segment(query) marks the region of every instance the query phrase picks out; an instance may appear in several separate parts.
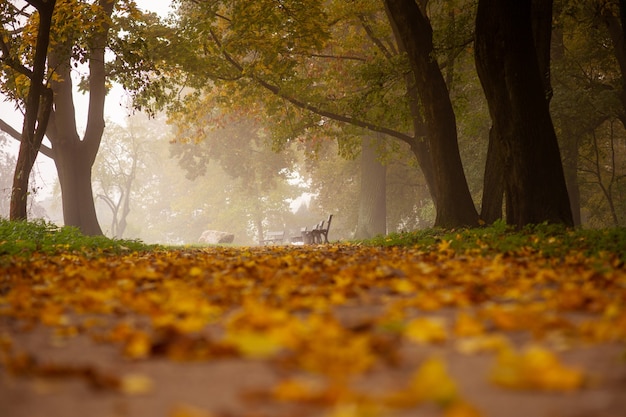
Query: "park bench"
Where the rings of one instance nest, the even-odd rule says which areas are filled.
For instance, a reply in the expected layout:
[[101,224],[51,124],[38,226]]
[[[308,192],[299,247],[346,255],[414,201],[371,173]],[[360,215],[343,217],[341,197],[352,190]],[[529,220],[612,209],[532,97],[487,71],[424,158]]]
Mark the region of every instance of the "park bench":
[[278,244],[282,244],[284,240],[285,232],[283,231],[271,231],[267,232],[264,238],[260,243],[263,245]]
[[302,237],[302,241],[306,244],[314,244],[329,243],[328,238],[328,233],[332,220],[333,216],[332,214],[328,216],[328,220],[323,220],[314,226],[313,226],[311,230],[307,230],[307,228],[304,228],[301,233]]

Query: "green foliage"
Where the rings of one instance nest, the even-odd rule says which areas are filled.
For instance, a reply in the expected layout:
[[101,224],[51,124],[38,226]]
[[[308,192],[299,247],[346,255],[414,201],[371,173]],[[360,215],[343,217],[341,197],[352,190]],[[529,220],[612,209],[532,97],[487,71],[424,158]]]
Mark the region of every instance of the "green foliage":
[[129,252],[142,251],[156,248],[156,246],[150,246],[136,240],[115,240],[100,236],[95,237],[82,235],[77,228],[69,227],[60,227],[42,220],[30,222],[21,221],[15,222],[0,218],[0,256],[7,255],[14,255],[29,256],[35,253],[56,254],[78,251],[84,255],[90,255],[97,256],[107,254],[121,254]]

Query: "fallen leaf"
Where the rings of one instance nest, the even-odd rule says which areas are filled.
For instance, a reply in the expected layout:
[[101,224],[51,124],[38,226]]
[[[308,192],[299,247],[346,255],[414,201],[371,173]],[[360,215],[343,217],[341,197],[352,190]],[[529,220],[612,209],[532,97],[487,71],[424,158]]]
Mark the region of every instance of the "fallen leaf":
[[511,349],[501,350],[497,357],[496,363],[491,372],[491,381],[498,385],[508,388],[553,391],[571,391],[581,388],[584,382],[584,374],[581,370],[563,365],[555,354],[539,346],[531,346],[519,353]]

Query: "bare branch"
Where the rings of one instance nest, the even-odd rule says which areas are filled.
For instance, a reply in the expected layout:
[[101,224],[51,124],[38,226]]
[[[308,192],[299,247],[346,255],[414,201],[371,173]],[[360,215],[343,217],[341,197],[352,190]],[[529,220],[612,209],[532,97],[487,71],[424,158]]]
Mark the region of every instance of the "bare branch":
[[[21,134],[11,126],[7,123],[4,120],[0,119],[0,129],[9,135],[10,137],[19,142],[21,141]],[[42,154],[52,159],[53,159],[53,150],[49,147],[42,144],[39,150]]]

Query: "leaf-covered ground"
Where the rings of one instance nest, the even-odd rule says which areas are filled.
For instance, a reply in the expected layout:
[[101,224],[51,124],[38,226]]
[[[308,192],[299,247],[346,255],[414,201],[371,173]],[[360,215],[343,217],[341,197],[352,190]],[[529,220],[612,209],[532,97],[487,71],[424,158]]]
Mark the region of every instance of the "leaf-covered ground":
[[564,250],[553,256],[527,245],[511,251],[458,250],[450,239],[428,246],[376,247],[351,244],[302,247],[282,246],[255,248],[220,247],[102,253],[72,250],[51,252],[33,250],[28,256],[0,255],[0,417],[75,417],[327,416],[332,417],[430,416],[626,417],[626,271],[620,257],[607,251],[590,255],[580,249]]

